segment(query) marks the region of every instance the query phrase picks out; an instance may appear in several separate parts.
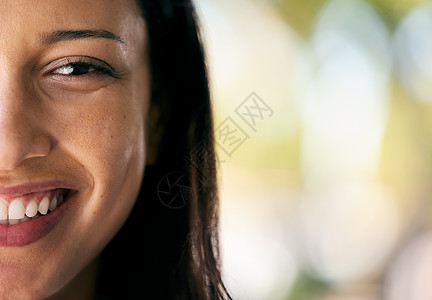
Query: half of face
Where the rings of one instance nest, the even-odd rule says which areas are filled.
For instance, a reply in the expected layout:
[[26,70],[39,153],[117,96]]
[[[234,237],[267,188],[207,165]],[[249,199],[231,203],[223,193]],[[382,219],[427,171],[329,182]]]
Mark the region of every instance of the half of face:
[[149,65],[147,60],[145,23],[134,1],[117,0],[109,1],[62,0],[28,1],[5,0],[0,2],[0,86],[0,294],[10,299],[36,299],[49,297],[61,290],[96,257],[123,224],[131,210],[139,190],[146,162],[145,147],[145,122],[149,105],[150,89]]

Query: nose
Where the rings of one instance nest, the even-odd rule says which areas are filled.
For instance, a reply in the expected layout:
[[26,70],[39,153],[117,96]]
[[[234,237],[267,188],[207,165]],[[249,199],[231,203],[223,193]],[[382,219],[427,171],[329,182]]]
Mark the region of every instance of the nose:
[[26,101],[24,93],[13,91],[11,85],[4,86],[0,83],[0,171],[9,171],[13,170],[27,159],[47,156],[51,149],[51,142],[49,136],[44,134],[43,130],[41,130],[41,115],[35,112],[40,111],[33,105],[29,105],[29,101]]

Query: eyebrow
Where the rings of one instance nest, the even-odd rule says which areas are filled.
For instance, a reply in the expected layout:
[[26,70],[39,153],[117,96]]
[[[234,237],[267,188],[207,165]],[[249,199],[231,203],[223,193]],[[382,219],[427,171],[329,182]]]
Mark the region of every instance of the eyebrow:
[[42,40],[43,44],[51,44],[62,41],[67,41],[79,39],[90,38],[102,38],[114,40],[124,45],[125,43],[123,39],[109,31],[105,30],[60,30],[49,33],[42,35]]

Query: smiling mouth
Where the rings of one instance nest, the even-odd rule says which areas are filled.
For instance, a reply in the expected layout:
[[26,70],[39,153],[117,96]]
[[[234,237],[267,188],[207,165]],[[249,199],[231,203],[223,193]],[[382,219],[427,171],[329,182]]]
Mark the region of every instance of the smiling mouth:
[[0,195],[0,225],[14,225],[29,221],[49,214],[54,211],[67,200],[72,192],[72,190],[66,189],[56,189],[48,191],[14,196],[7,195],[9,196]]

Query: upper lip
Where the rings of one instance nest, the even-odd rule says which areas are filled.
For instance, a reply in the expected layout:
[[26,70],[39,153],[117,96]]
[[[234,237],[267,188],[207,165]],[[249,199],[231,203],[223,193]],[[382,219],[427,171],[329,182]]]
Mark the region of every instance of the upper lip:
[[56,189],[63,189],[76,190],[76,187],[72,184],[64,181],[58,180],[49,180],[51,181],[32,182],[24,183],[13,185],[4,185],[0,184],[0,195],[23,195],[33,193],[43,192]]

